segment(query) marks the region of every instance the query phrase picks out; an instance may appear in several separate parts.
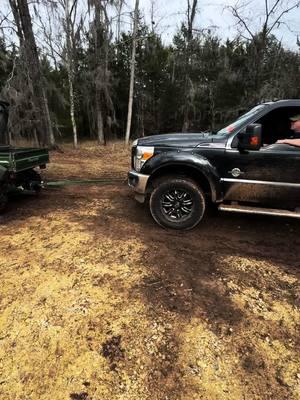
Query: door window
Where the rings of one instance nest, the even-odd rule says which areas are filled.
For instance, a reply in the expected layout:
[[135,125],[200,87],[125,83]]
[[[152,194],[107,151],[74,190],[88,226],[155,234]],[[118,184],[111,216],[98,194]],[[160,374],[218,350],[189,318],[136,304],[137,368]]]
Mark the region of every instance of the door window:
[[[262,147],[265,148],[275,143],[278,139],[300,138],[300,133],[294,132],[291,128],[291,123],[290,118],[296,115],[300,114],[300,107],[280,107],[282,108],[275,109],[271,111],[254,122],[262,125]],[[237,147],[237,137],[235,137],[232,143],[232,147]],[[296,152],[300,149],[299,147],[295,147]],[[284,145],[290,148],[295,146]],[[279,145],[281,150],[283,145]]]
[[262,126],[262,142],[263,146],[267,146],[275,143],[277,140],[291,138],[300,137],[300,133],[295,133],[291,128],[291,123],[290,118],[300,113],[300,107],[284,107],[277,109],[273,110],[258,120],[257,123],[260,123]]

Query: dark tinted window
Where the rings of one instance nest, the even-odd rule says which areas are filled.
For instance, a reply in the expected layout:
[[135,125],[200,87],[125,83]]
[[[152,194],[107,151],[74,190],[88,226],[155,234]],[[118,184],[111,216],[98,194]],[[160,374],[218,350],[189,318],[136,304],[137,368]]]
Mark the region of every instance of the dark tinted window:
[[291,129],[291,123],[290,118],[300,113],[300,107],[281,107],[283,108],[276,109],[268,113],[256,122],[262,124],[262,141],[264,145],[273,144],[279,139],[292,138],[296,135]]

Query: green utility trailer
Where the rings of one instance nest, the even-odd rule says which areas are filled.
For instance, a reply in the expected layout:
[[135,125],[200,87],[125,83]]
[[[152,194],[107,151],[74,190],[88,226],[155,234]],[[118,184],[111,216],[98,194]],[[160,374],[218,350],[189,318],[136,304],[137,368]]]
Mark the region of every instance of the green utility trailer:
[[49,161],[49,154],[47,149],[31,148],[18,148],[7,145],[1,145],[1,143],[6,142],[7,137],[6,133],[7,129],[7,125],[8,107],[7,103],[0,102],[0,212],[5,208],[8,199],[9,193],[17,189],[38,192],[42,185],[41,177],[36,168],[44,169]]

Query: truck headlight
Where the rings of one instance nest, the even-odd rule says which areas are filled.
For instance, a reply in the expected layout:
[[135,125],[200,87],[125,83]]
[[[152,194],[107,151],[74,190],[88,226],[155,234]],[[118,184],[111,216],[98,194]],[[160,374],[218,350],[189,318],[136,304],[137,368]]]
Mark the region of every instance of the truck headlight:
[[138,172],[140,171],[142,167],[148,159],[149,160],[154,154],[154,147],[142,146],[137,146],[136,153],[134,159],[134,169]]

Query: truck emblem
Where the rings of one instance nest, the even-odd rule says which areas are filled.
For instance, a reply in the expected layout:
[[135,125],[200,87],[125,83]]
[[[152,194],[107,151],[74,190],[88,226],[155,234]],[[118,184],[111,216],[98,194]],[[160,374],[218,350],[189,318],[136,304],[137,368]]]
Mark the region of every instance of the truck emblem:
[[240,169],[238,168],[233,168],[235,169],[231,169],[233,170],[228,172],[231,173],[233,177],[239,177],[242,173]]

